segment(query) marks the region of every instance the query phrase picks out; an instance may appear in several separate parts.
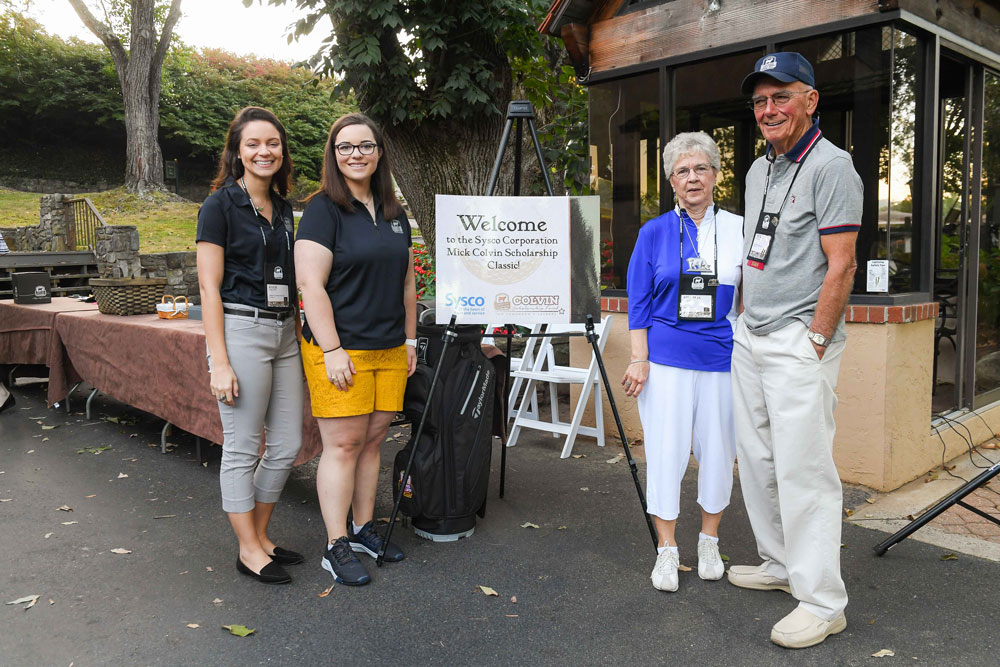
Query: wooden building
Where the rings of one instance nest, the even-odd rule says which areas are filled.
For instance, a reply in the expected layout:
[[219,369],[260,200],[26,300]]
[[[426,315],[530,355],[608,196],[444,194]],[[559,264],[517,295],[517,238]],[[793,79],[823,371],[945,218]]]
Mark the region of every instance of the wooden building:
[[[724,158],[715,199],[723,208],[742,214],[745,172],[765,146],[738,85],[760,56],[773,51],[799,51],[814,65],[820,97],[819,112],[824,136],[851,153],[865,187],[863,220],[857,250],[859,269],[848,312],[848,345],[840,375],[836,455],[843,479],[883,489],[895,488],[941,462],[942,438],[949,457],[966,448],[948,420],[960,420],[978,443],[1000,432],[1000,0],[555,0],[539,31],[563,39],[580,81],[589,88],[591,187],[601,198],[603,306],[610,311],[627,312],[625,285],[628,262],[640,225],[674,205],[661,160],[662,144],[677,132],[703,130],[715,137]],[[628,354],[624,318],[617,318],[619,331],[608,345],[608,356],[623,363]],[[868,285],[869,260],[888,260],[889,285]],[[638,419],[630,413],[631,428],[638,429]]]

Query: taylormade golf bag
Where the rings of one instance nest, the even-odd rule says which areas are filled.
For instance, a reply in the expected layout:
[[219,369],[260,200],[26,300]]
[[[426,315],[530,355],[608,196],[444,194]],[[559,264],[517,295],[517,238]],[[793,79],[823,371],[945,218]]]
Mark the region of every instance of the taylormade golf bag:
[[[480,347],[482,336],[479,326],[462,326],[457,328],[458,337],[445,348],[440,373],[433,397],[428,396],[434,366],[442,354],[444,326],[419,326],[418,331],[418,368],[408,382],[403,410],[413,425],[414,437],[426,404],[427,416],[419,442],[410,441],[394,458],[394,493],[403,493],[399,509],[410,518],[418,535],[437,541],[448,541],[471,535],[476,523],[475,515],[484,516],[492,449],[492,427],[497,378],[494,366],[483,354]],[[403,484],[402,476],[411,451],[415,446],[416,452],[409,479]]]

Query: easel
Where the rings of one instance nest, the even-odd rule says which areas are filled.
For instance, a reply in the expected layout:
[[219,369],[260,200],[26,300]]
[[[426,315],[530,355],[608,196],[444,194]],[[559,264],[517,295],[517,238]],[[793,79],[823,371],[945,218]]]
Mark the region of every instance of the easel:
[[993,516],[964,502],[964,498],[979,488],[983,486],[1000,473],[1000,461],[989,468],[928,510],[922,515],[882,542],[872,547],[877,556],[882,556],[891,548],[908,537],[952,506],[958,505],[1000,526],[1000,520]]
[[[527,121],[548,196],[554,196],[534,122],[535,115],[531,103],[523,100],[509,102],[504,132],[497,154],[486,195],[494,196],[502,162],[512,130],[516,124],[516,138],[515,142],[513,196],[521,196],[522,151],[521,144],[523,121]],[[639,498],[644,517],[655,549],[658,545],[658,539],[652,520],[647,511],[646,499],[638,477],[638,473],[613,395],[598,343],[598,336],[595,331],[593,315],[587,314],[586,333],[582,334],[591,344],[598,365],[606,395],[608,399]],[[507,323],[505,364],[507,378],[510,378],[510,356],[514,325]],[[504,497],[506,460],[506,446],[502,446],[499,496]],[[518,334],[517,338],[542,337],[546,333],[533,334]]]

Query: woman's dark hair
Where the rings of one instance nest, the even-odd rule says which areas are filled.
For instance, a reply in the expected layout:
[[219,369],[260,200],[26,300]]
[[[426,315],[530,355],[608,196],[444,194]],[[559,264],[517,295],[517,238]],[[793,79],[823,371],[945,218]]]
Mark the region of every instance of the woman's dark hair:
[[371,178],[371,191],[382,203],[385,220],[391,220],[397,218],[404,213],[402,206],[396,198],[392,182],[390,158],[381,132],[372,119],[362,113],[350,113],[339,118],[332,126],[325,146],[320,188],[313,196],[321,192],[326,194],[337,206],[348,212],[353,212],[355,208],[352,202],[353,197],[338,166],[335,145],[337,135],[345,127],[360,124],[367,126],[371,131],[380,152],[378,164]]
[[250,122],[259,120],[271,123],[278,131],[282,146],[282,164],[271,180],[271,185],[282,197],[286,197],[291,185],[292,160],[290,156],[287,138],[285,129],[274,113],[264,108],[251,106],[243,109],[237,113],[228,130],[217,176],[212,184],[213,190],[223,187],[228,179],[237,180],[244,175],[244,167],[240,157],[240,145],[244,127]]

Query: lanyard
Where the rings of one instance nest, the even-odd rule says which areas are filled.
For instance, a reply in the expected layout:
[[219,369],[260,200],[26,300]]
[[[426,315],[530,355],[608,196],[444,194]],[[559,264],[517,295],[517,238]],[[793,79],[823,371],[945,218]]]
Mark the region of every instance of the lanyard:
[[[680,273],[684,274],[684,231],[685,225],[684,220],[685,216],[694,223],[693,220],[684,208],[679,208],[680,226]],[[713,262],[713,271],[712,275],[717,275],[718,251],[718,225],[717,216],[719,208],[716,204],[713,209],[713,222],[714,242],[713,249],[714,253]],[[694,249],[700,259],[700,249],[696,247],[695,242],[697,235],[695,235],[695,240],[690,241]]]
[[[267,223],[267,219],[261,213],[262,208],[257,208],[248,190],[243,177],[240,178],[240,183],[246,194],[255,213],[255,217],[260,225],[259,230],[262,236],[263,243],[266,251],[268,245],[265,233],[264,232],[264,223],[259,222],[262,218]],[[284,229],[286,240],[286,248],[290,253],[290,240],[287,228]]]
[[[805,152],[800,157],[792,178],[779,207],[777,211],[771,212],[779,216],[790,194],[793,185],[803,165],[822,135],[818,132],[812,143]],[[773,166],[773,161],[769,161],[768,170],[766,176],[764,189],[762,198],[761,211],[765,210],[767,194],[770,184],[770,178]]]

